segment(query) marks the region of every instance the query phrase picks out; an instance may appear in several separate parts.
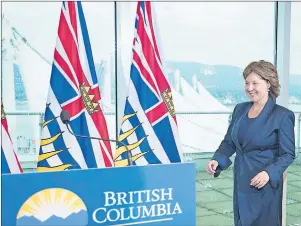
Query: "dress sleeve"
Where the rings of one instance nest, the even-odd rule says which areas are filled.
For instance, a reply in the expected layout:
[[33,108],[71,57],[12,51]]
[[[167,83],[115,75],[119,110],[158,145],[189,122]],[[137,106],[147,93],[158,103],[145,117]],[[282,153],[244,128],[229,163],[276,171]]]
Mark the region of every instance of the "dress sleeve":
[[279,154],[275,162],[267,167],[266,167],[265,171],[268,173],[270,180],[271,186],[276,189],[278,188],[281,177],[284,172],[290,164],[292,164],[295,158],[295,137],[294,130],[295,120],[295,116],[293,112],[289,111],[290,112],[286,113],[281,122],[279,130]]

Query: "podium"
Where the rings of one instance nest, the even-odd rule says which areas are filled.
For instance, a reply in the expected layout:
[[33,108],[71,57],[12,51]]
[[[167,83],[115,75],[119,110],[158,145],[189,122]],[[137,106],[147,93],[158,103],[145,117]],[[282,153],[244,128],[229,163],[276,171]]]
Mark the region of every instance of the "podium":
[[175,163],[173,164],[166,164],[142,166],[132,166],[116,168],[93,169],[38,173],[10,174],[2,175],[2,225],[9,226],[15,225],[20,226],[30,226],[43,225],[54,226],[58,225],[63,226],[126,225],[179,225],[183,226],[196,225],[195,177],[196,175],[194,163]]

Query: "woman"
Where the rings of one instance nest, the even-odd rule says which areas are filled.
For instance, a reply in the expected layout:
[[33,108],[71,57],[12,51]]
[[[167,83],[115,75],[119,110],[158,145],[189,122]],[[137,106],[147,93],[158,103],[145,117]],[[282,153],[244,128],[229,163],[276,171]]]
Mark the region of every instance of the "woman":
[[215,153],[212,159],[208,162],[206,170],[211,175],[218,176],[221,171],[229,167],[232,163],[229,158],[236,152],[234,166],[234,191],[233,196],[234,220],[236,226],[280,226],[282,219],[282,195],[283,173],[293,161],[295,157],[295,145],[294,128],[295,118],[293,112],[275,103],[276,99],[279,95],[279,81],[276,68],[270,63],[265,61],[251,62],[245,69],[243,73],[245,81],[245,90],[251,102],[239,103],[233,111],[232,120],[224,139]]

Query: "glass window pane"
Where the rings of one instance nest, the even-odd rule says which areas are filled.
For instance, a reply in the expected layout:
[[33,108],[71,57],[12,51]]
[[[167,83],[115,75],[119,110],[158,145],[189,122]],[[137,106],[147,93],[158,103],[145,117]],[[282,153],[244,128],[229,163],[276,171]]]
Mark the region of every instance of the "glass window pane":
[[[235,2],[188,2],[152,2],[156,15],[157,42],[160,46],[160,54],[164,61],[168,78],[173,90],[172,93],[174,98],[181,141],[184,148],[186,161],[196,161],[198,173],[196,178],[197,200],[197,225],[233,225],[232,191],[233,187],[233,180],[231,170],[224,171],[217,179],[210,178],[205,171],[205,165],[219,145],[224,136],[228,126],[230,113],[237,102],[247,101],[247,97],[244,92],[244,84],[242,73],[245,66],[252,61],[262,59],[274,62],[274,2],[247,2],[241,3]],[[132,40],[134,36],[134,22],[137,4],[136,2],[126,3],[119,3],[120,17],[118,21],[119,29],[119,37],[122,42],[119,63],[127,80],[129,76],[131,57]],[[119,86],[118,90],[123,92],[123,86]],[[122,101],[121,109],[125,105]]]
[[[3,78],[2,95],[5,109],[8,115],[8,122],[10,127],[10,131],[16,151],[20,149],[19,137],[23,137],[25,141],[23,146],[28,146],[31,140],[34,140],[36,150],[39,150],[40,140],[40,126],[39,122],[43,121],[43,117],[48,93],[53,58],[57,37],[57,33],[62,2],[6,2],[2,4],[4,17],[2,38],[3,42],[2,52],[4,53],[2,59],[3,67],[2,80]],[[102,98],[102,106],[107,122],[109,133],[111,138],[116,138],[115,106],[115,80],[114,63],[115,59],[114,42],[114,2],[82,2],[84,12],[90,40],[96,71],[99,81]],[[32,155],[28,160],[28,153],[17,152],[22,161],[22,165],[29,161],[35,162],[38,155]],[[43,116],[21,116],[19,111],[26,112],[34,112]],[[116,145],[112,143],[112,149]]]
[[274,2],[177,2],[173,3],[155,2],[157,13],[157,23],[161,39],[161,46],[164,53],[166,66],[169,80],[173,88],[173,93],[181,141],[183,145],[187,162],[192,160],[197,163],[198,171],[196,180],[197,186],[197,225],[233,225],[232,191],[233,187],[232,169],[225,171],[217,178],[210,178],[205,171],[205,165],[213,153],[217,149],[225,134],[228,126],[229,114],[237,103],[248,100],[244,90],[244,83],[242,72],[245,66],[252,61],[264,59],[273,63],[274,57]]
[[301,210],[301,148],[300,150],[301,142],[301,91],[301,66],[300,62],[301,56],[301,30],[300,26],[301,18],[301,2],[291,2],[291,27],[290,50],[290,66],[289,89],[289,107],[295,114],[295,131],[296,153],[296,158],[293,164],[288,168],[287,173],[287,180],[286,221],[287,225],[301,225],[301,212],[295,210]]

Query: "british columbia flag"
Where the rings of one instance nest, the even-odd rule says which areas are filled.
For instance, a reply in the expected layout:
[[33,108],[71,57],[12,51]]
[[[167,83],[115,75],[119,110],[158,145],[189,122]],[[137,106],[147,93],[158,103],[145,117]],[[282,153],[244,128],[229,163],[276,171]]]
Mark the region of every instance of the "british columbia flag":
[[2,174],[13,173],[11,174],[18,173],[22,173],[22,169],[18,160],[17,156],[14,151],[13,144],[9,134],[7,121],[6,116],[4,110],[3,104],[1,102],[1,172]]
[[[133,44],[133,57],[131,67],[128,95],[126,101],[119,138],[128,148],[132,153],[134,164],[139,165],[182,162],[182,152],[179,137],[171,89],[165,76],[156,40],[151,2],[138,2],[135,26],[135,36]],[[119,146],[116,151],[114,158],[115,166],[126,166],[128,163],[126,159],[126,148],[123,146]]]
[[57,171],[69,169],[77,169],[110,167],[113,166],[113,159],[110,142],[104,141],[76,138],[68,132],[66,127],[61,121],[59,117],[62,110],[68,111],[70,115],[70,126],[73,133],[88,136],[103,138],[109,138],[105,117],[100,105],[101,98],[87,29],[81,2],[63,2],[60,17],[56,47],[54,53],[54,60],[52,68],[50,83],[42,132],[42,136],[38,161],[37,171]]

